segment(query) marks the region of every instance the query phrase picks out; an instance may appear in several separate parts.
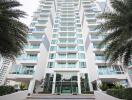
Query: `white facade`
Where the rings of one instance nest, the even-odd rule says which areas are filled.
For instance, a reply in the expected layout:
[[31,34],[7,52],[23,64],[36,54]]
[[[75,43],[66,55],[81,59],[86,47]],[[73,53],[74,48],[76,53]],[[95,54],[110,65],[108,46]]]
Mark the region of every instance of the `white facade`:
[[0,86],[5,84],[7,75],[8,75],[9,70],[12,65],[12,63],[10,59],[6,58],[4,58],[0,56]]
[[7,77],[7,80],[12,80],[14,81],[27,83],[29,86],[29,93],[33,93],[33,91],[37,92],[52,93],[52,94],[69,93],[73,94],[75,93],[79,94],[86,93],[89,91],[93,91],[93,89],[96,89],[98,84],[102,82],[119,82],[126,86],[130,85],[127,74],[124,70],[121,64],[116,64],[112,66],[109,66],[109,62],[105,62],[105,59],[103,53],[106,46],[104,46],[99,50],[97,45],[101,42],[105,35],[98,35],[97,33],[96,26],[101,22],[95,17],[102,12],[100,6],[96,0],[41,0],[38,10],[34,14],[32,22],[30,28],[29,36],[28,37],[29,45],[25,47],[25,51],[22,56],[18,57],[16,60],[16,64],[12,66],[11,70]]

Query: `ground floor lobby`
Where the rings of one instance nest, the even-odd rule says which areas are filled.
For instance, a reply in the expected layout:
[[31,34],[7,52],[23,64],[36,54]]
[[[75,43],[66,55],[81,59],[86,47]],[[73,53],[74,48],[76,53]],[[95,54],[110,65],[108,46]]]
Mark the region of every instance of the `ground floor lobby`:
[[75,72],[56,72],[55,74],[47,73],[46,73],[43,84],[43,91],[44,93],[59,94],[79,94],[86,93],[90,91],[89,81],[88,74],[86,73],[80,73],[82,74]]

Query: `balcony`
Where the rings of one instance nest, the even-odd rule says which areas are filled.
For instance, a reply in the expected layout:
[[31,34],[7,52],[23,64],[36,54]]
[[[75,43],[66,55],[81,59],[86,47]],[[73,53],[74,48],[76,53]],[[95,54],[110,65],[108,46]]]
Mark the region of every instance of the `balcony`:
[[77,62],[78,61],[78,57],[76,56],[69,55],[61,56],[58,55],[56,59],[56,61],[61,62]]
[[28,80],[29,80],[33,78],[34,71],[34,67],[32,66],[33,67],[28,67],[24,66],[26,67],[22,66],[13,66],[9,73],[7,77],[7,79],[13,80],[17,80],[18,82],[18,80],[22,81],[25,80],[23,81]]
[[119,80],[126,79],[127,76],[123,73],[125,72],[121,70],[115,70],[111,68],[99,68],[98,70],[99,78],[103,80],[105,80],[106,78],[106,80],[110,79],[111,80],[116,80],[114,81]]
[[28,56],[24,55],[23,57],[23,55],[19,57],[18,56],[17,61],[18,61],[23,64],[36,64],[37,62],[37,58],[38,60],[37,56],[31,57],[33,56]]
[[113,75],[124,74],[124,71],[117,71],[111,68],[99,68],[98,70],[98,74],[101,75]]
[[28,52],[39,53],[40,51],[39,46],[27,45],[29,46],[25,46],[25,51]]
[[42,40],[42,36],[37,36],[29,35],[27,39],[29,40],[27,41],[34,42],[41,42]]
[[37,29],[32,31],[33,34],[38,34],[36,35],[40,34],[44,34],[45,32],[45,30],[43,29]]
[[78,51],[79,50],[75,47],[71,47],[67,48],[58,48],[57,53],[64,53],[68,52],[69,53],[77,53]]
[[105,45],[101,45],[103,46],[99,47],[99,44],[93,44],[93,50],[95,53],[104,52],[106,50],[107,46]]
[[76,64],[56,64],[56,67],[54,68],[77,68],[79,66]]
[[11,74],[24,75],[33,75],[34,71],[34,68],[29,68],[19,67],[15,69],[11,72],[9,73]]
[[91,35],[91,41],[96,42],[101,42],[104,38],[105,40],[106,35]]
[[128,68],[131,69],[132,69],[132,61],[130,61],[128,65]]
[[59,38],[76,38],[76,35],[74,34],[61,34],[60,33]]
[[76,46],[77,45],[77,41],[75,40],[63,41],[60,40],[58,43],[59,46],[67,46],[65,45],[72,46]]

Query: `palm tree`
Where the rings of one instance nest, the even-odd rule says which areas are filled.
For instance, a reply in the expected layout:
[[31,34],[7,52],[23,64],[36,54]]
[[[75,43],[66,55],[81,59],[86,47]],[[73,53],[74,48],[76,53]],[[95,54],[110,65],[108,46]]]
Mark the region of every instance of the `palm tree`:
[[2,55],[4,57],[8,57],[13,58],[20,54],[23,49],[23,47],[27,42],[26,38],[28,30],[27,26],[19,21],[19,18],[24,17],[26,15],[25,12],[24,12],[20,10],[15,8],[16,7],[18,7],[22,5],[18,2],[13,0],[0,0],[0,55]]
[[106,60],[108,60],[109,59],[111,63],[112,64],[119,60],[121,60],[122,61],[124,65],[128,65],[130,60],[131,60],[132,48],[132,0],[110,0],[111,8],[112,6],[112,11],[109,12],[105,12],[98,16],[98,18],[105,21],[98,26],[98,30],[99,28],[100,32],[102,32],[107,34],[106,38],[101,42],[100,46],[104,44],[108,44],[108,47],[106,49],[106,53],[105,51],[106,56]]

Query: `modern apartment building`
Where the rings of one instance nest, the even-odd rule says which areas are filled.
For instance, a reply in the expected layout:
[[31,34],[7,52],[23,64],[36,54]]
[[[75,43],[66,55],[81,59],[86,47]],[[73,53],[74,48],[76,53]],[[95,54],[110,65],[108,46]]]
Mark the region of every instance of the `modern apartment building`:
[[21,82],[27,84],[29,93],[37,92],[41,92],[55,94],[67,93],[72,94],[76,93],[79,94],[83,94],[98,88],[98,85],[102,82],[108,82],[113,83],[117,82],[127,87],[132,85],[129,78],[127,72],[123,69],[122,64],[118,63],[112,66],[110,66],[109,62],[105,62],[104,51],[106,47],[105,45],[99,50],[98,45],[106,35],[104,34],[98,34],[96,27],[101,21],[95,17],[103,11],[104,11],[100,5],[96,0],[41,0],[39,7],[34,14],[30,29],[28,36],[28,42],[29,42],[27,46],[25,46],[25,50],[21,56],[17,58],[15,63],[13,63],[9,73],[6,79],[9,82],[6,84],[18,84]]

